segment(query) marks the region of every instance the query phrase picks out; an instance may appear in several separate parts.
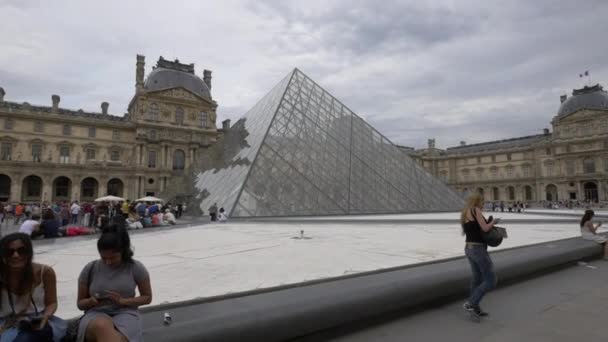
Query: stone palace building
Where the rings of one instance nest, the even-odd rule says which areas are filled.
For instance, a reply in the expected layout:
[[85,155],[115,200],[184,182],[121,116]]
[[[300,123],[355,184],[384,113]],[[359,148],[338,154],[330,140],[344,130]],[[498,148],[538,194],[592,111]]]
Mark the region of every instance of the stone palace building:
[[489,201],[543,201],[578,200],[595,202],[608,200],[608,93],[598,84],[573,90],[572,96],[562,95],[560,99],[561,105],[551,122],[553,130],[545,129],[542,134],[468,145],[464,141],[458,146],[448,148],[444,150],[436,148],[434,139],[429,139],[427,148],[419,150],[403,147],[404,151],[414,157],[422,165],[453,188],[464,194],[473,191],[479,191]]
[[128,113],[121,116],[108,114],[108,102],[101,103],[101,113],[96,113],[60,108],[60,96],[52,95],[52,106],[41,106],[7,101],[6,91],[0,87],[0,201],[15,201],[32,202],[71,200],[90,201],[105,194],[134,199],[147,195],[187,196],[192,187],[181,180],[198,156],[217,140],[216,117],[217,104],[211,96],[211,71],[204,69],[202,78],[195,74],[194,65],[160,59],[144,80],[145,57],[138,55],[136,60],[135,93],[128,106]]

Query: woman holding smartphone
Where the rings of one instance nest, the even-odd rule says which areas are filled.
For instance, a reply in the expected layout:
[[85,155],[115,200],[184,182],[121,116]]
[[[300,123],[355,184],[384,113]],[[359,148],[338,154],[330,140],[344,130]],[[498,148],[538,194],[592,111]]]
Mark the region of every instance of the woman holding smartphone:
[[66,322],[54,316],[57,307],[56,278],[53,268],[47,265],[32,262],[33,258],[33,248],[30,236],[24,233],[13,233],[1,238],[0,244],[0,342],[23,341],[58,342],[64,337],[67,326]]
[[[77,341],[115,342],[122,341],[137,342],[142,341],[142,325],[138,307],[151,303],[152,295],[149,273],[141,262],[134,260],[128,233],[122,225],[113,225],[102,234],[97,243],[100,259],[88,263],[81,272],[78,282],[78,307],[86,312],[79,324]],[[139,296],[134,292],[137,286]]]
[[483,239],[482,232],[486,232],[493,228],[499,221],[499,219],[494,219],[489,223],[483,215],[482,210],[484,203],[483,195],[474,192],[467,200],[466,204],[461,213],[462,235],[466,235],[465,250],[465,254],[470,264],[472,272],[472,276],[470,288],[470,295],[468,301],[464,303],[463,307],[472,317],[477,320],[481,317],[489,315],[482,310],[479,304],[487,292],[495,288],[497,281],[494,271],[493,263],[487,251],[487,245]]
[[608,261],[608,238],[605,236],[597,234],[597,230],[602,224],[601,222],[594,224],[592,220],[594,216],[594,211],[589,209],[585,211],[585,212],[581,220],[580,225],[581,235],[583,239],[593,241],[600,244],[604,244],[604,260]]

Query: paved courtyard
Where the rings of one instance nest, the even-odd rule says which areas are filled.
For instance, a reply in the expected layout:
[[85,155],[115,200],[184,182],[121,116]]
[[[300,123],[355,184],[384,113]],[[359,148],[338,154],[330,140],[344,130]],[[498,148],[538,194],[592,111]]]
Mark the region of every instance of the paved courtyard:
[[[165,303],[218,295],[330,277],[453,257],[462,255],[463,241],[459,225],[455,223],[382,223],[381,216],[375,215],[380,221],[375,224],[350,222],[340,223],[299,224],[287,222],[263,223],[231,222],[223,224],[194,225],[186,228],[165,228],[131,234],[135,256],[145,264],[151,273],[154,296],[153,304]],[[95,236],[35,241],[36,260],[54,266],[58,279],[59,315],[69,317],[79,314],[75,304],[78,273],[88,261],[98,258]],[[501,213],[511,235],[500,248],[506,248],[577,236],[579,232],[576,223],[550,223],[551,216]],[[457,220],[459,213],[440,214]],[[296,239],[302,230],[306,239]]]

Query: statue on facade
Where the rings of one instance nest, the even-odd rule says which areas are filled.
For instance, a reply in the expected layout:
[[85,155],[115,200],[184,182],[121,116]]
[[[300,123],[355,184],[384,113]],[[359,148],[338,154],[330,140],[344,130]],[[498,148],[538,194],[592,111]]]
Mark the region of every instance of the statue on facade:
[[216,123],[216,115],[215,111],[211,111],[209,114],[209,118],[213,125],[214,127]]

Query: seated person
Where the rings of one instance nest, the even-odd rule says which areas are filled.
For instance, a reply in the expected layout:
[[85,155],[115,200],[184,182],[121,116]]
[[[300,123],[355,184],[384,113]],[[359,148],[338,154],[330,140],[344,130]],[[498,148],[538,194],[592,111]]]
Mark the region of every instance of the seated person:
[[[127,231],[121,225],[114,225],[100,235],[97,244],[100,259],[88,263],[83,269],[78,280],[78,296],[77,307],[85,312],[79,323],[77,341],[126,341],[137,342],[142,341],[142,320],[137,307],[151,303],[152,293],[148,271],[142,263],[133,259],[133,252],[130,245],[130,239]],[[134,292],[137,286],[139,296]]]
[[176,223],[176,219],[174,215],[171,211],[170,209],[166,209],[163,217],[163,221],[168,224],[175,225]]
[[19,232],[24,233],[30,236],[34,237],[38,235],[41,235],[40,230],[40,216],[38,215],[32,215],[32,216],[24,221],[21,225],[19,229]]
[[59,341],[64,337],[67,327],[66,322],[53,315],[57,309],[56,277],[52,266],[32,262],[33,256],[33,247],[30,237],[24,233],[12,233],[0,239],[0,251],[1,257],[0,278],[7,280],[0,282],[0,338],[1,342],[20,341],[37,341],[48,342]]
[[44,236],[46,238],[54,238],[60,236],[60,228],[61,224],[59,220],[55,217],[55,213],[51,209],[47,209],[43,211],[42,221],[40,224],[40,231]]
[[599,244],[604,244],[604,260],[608,261],[608,239],[606,236],[597,234],[597,229],[603,224],[600,222],[594,225],[592,221],[594,215],[594,211],[589,209],[585,211],[585,213],[581,220],[580,225],[581,235],[583,239],[587,240],[594,241]]
[[225,211],[223,207],[219,209],[218,221],[221,222],[226,222],[227,220],[227,216],[225,215]]

